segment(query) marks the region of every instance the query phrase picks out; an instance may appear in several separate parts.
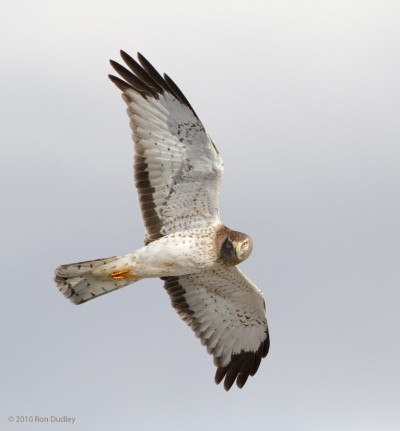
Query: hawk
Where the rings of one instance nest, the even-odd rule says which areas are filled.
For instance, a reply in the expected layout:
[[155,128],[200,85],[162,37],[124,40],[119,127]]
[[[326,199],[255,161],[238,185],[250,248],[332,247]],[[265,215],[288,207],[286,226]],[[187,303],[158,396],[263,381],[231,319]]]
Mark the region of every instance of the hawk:
[[215,379],[217,384],[224,380],[224,389],[229,390],[234,383],[240,388],[257,372],[261,359],[267,355],[269,348],[269,337],[264,298],[261,291],[236,266],[250,256],[253,246],[252,239],[247,235],[230,229],[221,223],[218,206],[218,196],[223,169],[222,158],[191,105],[178,87],[168,75],[161,76],[145,57],[138,53],[138,62],[121,50],[121,55],[128,68],[111,60],[111,64],[120,77],[109,75],[110,80],[122,91],[122,96],[127,105],[135,148],[134,176],[146,233],[144,247],[125,255],[59,266],[55,272],[55,280],[60,291],[75,304],[81,304],[145,278],[161,278],[177,313],[192,329],[213,356],[217,369]]

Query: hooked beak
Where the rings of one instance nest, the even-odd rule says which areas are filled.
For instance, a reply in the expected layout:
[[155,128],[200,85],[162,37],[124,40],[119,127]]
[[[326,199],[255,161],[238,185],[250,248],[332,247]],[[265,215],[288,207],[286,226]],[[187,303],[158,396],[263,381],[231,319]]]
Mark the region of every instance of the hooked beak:
[[240,248],[240,244],[236,243],[234,243],[234,248],[236,256],[239,256]]

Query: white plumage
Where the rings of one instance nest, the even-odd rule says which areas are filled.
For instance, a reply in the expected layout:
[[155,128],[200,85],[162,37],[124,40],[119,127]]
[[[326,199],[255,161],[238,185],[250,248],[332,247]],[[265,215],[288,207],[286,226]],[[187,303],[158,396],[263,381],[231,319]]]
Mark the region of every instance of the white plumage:
[[79,304],[137,281],[143,278],[160,277],[165,280],[165,287],[178,314],[194,331],[213,356],[217,367],[216,382],[224,381],[224,386],[227,391],[235,381],[240,388],[244,385],[249,375],[254,375],[262,358],[268,354],[269,340],[264,301],[261,291],[235,266],[250,255],[252,248],[251,238],[244,234],[228,229],[221,223],[218,206],[218,196],[223,167],[221,157],[190,104],[174,82],[165,74],[163,78],[144,57],[138,54],[140,64],[125,53],[120,52],[130,70],[111,60],[112,65],[124,80],[110,75],[111,80],[121,89],[126,103],[135,145],[135,179],[146,232],[145,246],[127,255],[61,266],[56,269],[56,281],[61,292],[75,303]]

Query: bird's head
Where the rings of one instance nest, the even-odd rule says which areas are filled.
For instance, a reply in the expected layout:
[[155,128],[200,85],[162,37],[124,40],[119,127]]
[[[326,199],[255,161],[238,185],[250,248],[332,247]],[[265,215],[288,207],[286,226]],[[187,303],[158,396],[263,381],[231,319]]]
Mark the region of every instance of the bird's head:
[[224,262],[229,263],[235,265],[243,261],[249,257],[252,251],[253,245],[252,239],[247,235],[239,232],[233,231],[229,231],[225,240],[222,245],[221,250],[221,258]]

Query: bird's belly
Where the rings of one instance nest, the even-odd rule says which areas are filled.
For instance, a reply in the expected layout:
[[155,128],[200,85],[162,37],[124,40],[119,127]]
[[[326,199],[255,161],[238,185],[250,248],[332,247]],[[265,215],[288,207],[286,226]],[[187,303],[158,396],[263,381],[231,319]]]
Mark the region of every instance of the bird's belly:
[[152,277],[175,276],[199,272],[213,267],[216,263],[216,254],[214,250],[212,238],[204,236],[199,236],[181,233],[176,233],[161,238],[136,251],[133,255],[135,268],[134,272],[138,273],[143,277]]

